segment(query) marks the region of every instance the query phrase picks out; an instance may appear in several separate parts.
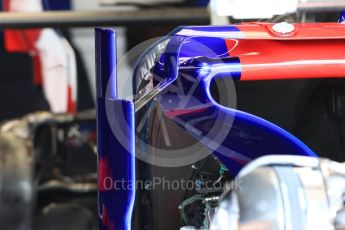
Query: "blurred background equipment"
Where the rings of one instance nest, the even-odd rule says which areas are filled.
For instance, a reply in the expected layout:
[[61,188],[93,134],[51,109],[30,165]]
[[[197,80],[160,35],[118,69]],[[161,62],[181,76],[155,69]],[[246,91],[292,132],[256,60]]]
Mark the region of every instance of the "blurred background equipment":
[[32,214],[34,209],[35,199],[33,177],[33,167],[30,154],[32,146],[27,142],[14,134],[2,133],[0,135],[0,214],[0,222],[3,229],[23,230],[32,228]]
[[23,230],[34,228],[47,230],[64,229],[96,229],[97,219],[97,187],[96,160],[95,113],[91,111],[73,115],[54,115],[50,113],[39,113],[31,114],[21,119],[5,123],[0,127],[1,181],[1,201],[0,214],[1,223],[4,229]]
[[345,7],[345,2],[341,0],[262,0],[258,1],[254,0],[211,0],[210,3],[212,12],[213,12],[219,16],[230,16],[236,19],[266,19],[273,18],[273,16],[292,14],[298,12],[331,12],[343,10]]

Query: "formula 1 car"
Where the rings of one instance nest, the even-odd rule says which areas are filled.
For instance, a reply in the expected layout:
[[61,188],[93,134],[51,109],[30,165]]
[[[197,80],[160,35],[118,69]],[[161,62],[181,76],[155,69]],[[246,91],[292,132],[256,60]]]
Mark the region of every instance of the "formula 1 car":
[[[96,29],[96,50],[98,106],[98,149],[99,229],[316,229],[319,225],[323,229],[342,229],[344,165],[320,160],[318,154],[288,131],[258,116],[236,109],[236,84],[243,82],[283,80],[292,81],[300,79],[342,79],[345,75],[344,61],[345,45],[345,25],[338,23],[247,23],[225,26],[192,26],[180,27],[153,45],[141,57],[136,65],[133,77],[135,100],[121,99],[118,94],[116,70],[116,33],[111,29]],[[289,92],[286,90],[286,104],[281,104],[280,110],[285,111],[284,107],[289,106]],[[180,186],[189,179],[192,183],[191,188]]]

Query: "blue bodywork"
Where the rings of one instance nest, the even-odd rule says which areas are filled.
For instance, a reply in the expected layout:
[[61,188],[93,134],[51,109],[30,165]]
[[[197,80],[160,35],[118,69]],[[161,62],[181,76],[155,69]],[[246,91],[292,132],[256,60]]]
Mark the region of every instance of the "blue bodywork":
[[[220,105],[211,95],[210,88],[217,78],[232,80],[239,80],[241,76],[241,67],[240,60],[232,56],[225,43],[225,39],[244,39],[245,35],[235,26],[227,26],[225,27],[183,27],[173,32],[164,51],[156,60],[155,64],[150,68],[153,73],[154,88],[160,91],[156,98],[159,105],[165,115],[206,147],[235,175],[240,171],[245,164],[261,156],[279,154],[318,157],[313,151],[291,134],[277,126],[265,120],[250,114]],[[131,102],[117,99],[116,90],[116,63],[115,36],[112,30],[96,30],[98,102],[98,141],[100,180],[101,182],[108,173],[113,179],[123,179],[134,182],[135,175],[134,168],[134,108]],[[105,191],[100,183],[100,229],[130,229],[130,218],[133,208],[134,190]],[[116,130],[125,133],[128,138],[126,144]],[[109,216],[105,221],[104,206]],[[114,125],[122,128],[116,129],[112,128]],[[105,164],[103,159],[108,159]]]
[[339,22],[340,23],[344,23],[345,21],[345,11],[343,11],[340,13]]
[[118,99],[116,87],[116,36],[114,31],[110,30],[106,30],[96,29],[96,56],[97,94],[97,119],[98,145],[98,172],[99,202],[99,229],[118,230],[130,230],[135,194],[135,149],[134,144],[135,140],[134,135],[134,104],[130,101]]
[[[183,27],[171,34],[171,39],[160,59],[155,66],[155,76],[158,87],[164,87],[163,91],[158,97],[158,101],[166,115],[211,151],[235,176],[245,164],[259,157],[266,155],[300,155],[317,157],[314,152],[294,136],[277,126],[263,119],[247,113],[222,106],[214,100],[210,92],[211,83],[217,78],[236,80],[241,79],[241,67],[239,59],[231,56],[226,47],[224,38],[217,34],[227,34],[227,39],[243,39],[244,35],[234,26],[225,27]],[[179,84],[183,86],[183,90],[176,90],[178,78]]]

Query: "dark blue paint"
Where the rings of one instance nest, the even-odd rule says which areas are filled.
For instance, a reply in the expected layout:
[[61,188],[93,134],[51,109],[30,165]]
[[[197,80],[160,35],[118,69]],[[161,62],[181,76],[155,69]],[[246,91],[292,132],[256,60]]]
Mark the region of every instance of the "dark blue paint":
[[209,0],[197,0],[197,5],[200,6],[207,6],[209,2]]
[[[294,136],[275,125],[265,120],[247,113],[224,107],[216,103],[210,94],[210,86],[213,79],[218,77],[239,80],[241,73],[241,64],[238,58],[230,56],[225,44],[225,39],[244,39],[244,35],[235,27],[229,26],[227,27],[190,27],[180,28],[171,39],[163,55],[155,68],[161,70],[165,89],[158,99],[165,113],[169,117],[207,147],[231,170],[234,175],[238,173],[245,164],[261,156],[278,154],[310,156],[316,157],[316,154]],[[176,90],[176,81],[178,77],[181,80],[183,91]],[[186,112],[182,115],[174,115],[175,111]],[[219,135],[222,131],[226,134]]]
[[[248,162],[263,155],[281,154],[311,156],[317,157],[312,151],[295,137],[272,123],[247,113],[224,107],[216,103],[210,94],[210,86],[215,78],[228,78],[238,80],[241,76],[241,66],[240,59],[230,56],[223,39],[245,39],[244,35],[234,26],[226,27],[190,27],[180,28],[174,32],[165,51],[156,64],[155,69],[158,85],[163,91],[157,99],[166,116],[184,129],[213,152],[215,156],[235,174]],[[115,33],[111,30],[101,30],[97,29],[96,35],[97,90],[98,102],[98,145],[99,161],[106,159],[109,163],[109,168],[105,168],[114,180],[124,180],[134,182],[135,176],[134,167],[134,110],[132,102],[117,99],[116,82],[116,62]],[[134,190],[119,190],[99,191],[100,214],[103,206],[107,209],[109,221],[107,225],[100,219],[100,229],[130,229],[130,222],[134,199]],[[183,90],[176,90],[177,80],[181,81]]]
[[[99,225],[99,229],[114,230],[130,230],[132,217],[135,193],[135,183],[134,134],[134,106],[132,102],[121,100],[114,100],[98,98],[98,107],[97,111],[98,119],[98,153],[99,161],[103,160],[107,160],[109,164],[109,176],[112,182],[112,188],[105,191],[99,191],[99,202],[100,214],[103,210],[103,207],[107,209],[108,225],[103,224],[104,222],[100,217]],[[106,181],[100,181],[102,184]],[[108,114],[111,113],[111,118]],[[121,138],[122,135],[126,138]]]
[[[99,170],[106,173],[112,182],[110,188],[101,190],[101,185],[99,188],[99,215],[100,213],[99,226],[99,230],[130,230],[135,196],[135,149],[134,145],[135,141],[134,132],[134,105],[131,101],[121,100],[117,99],[116,87],[116,45],[115,32],[111,30],[96,29],[96,45],[97,87],[97,124],[98,154]],[[99,185],[104,182],[104,178],[99,178]],[[107,162],[107,164],[100,164],[100,162]]]
[[71,10],[72,7],[71,0],[42,0],[43,5],[45,10],[60,11],[64,11]]
[[102,30],[100,29],[96,29],[96,75],[97,77],[96,82],[97,92],[97,96],[102,98],[117,99],[116,76],[116,45],[115,47],[116,39],[116,35],[112,29],[106,29]]
[[345,22],[345,11],[343,11],[340,13],[339,22],[340,23],[341,23]]

